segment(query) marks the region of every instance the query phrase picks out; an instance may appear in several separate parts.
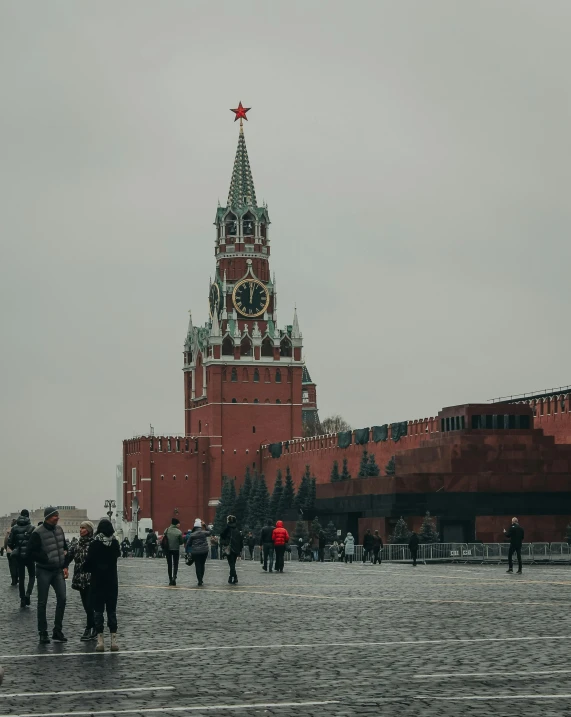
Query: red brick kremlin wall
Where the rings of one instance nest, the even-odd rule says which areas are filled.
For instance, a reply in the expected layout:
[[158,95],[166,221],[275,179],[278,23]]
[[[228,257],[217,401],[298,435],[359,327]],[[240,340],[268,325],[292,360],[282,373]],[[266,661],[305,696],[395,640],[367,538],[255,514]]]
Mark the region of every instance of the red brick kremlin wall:
[[[285,475],[286,469],[289,465],[295,485],[298,485],[305,470],[305,466],[309,464],[318,484],[329,483],[333,462],[337,460],[341,472],[343,459],[347,459],[349,472],[353,478],[357,477],[361,458],[364,448],[373,454],[383,477],[385,473],[385,467],[393,455],[420,447],[421,441],[436,437],[439,432],[438,418],[432,417],[408,422],[408,435],[395,442],[391,440],[389,427],[389,439],[375,444],[371,441],[364,445],[357,445],[353,443],[346,449],[337,448],[337,438],[335,434],[313,438],[303,439],[290,443],[289,452],[285,450],[279,459],[274,459],[270,456],[268,448],[264,447],[261,452],[260,470],[265,474],[268,485],[272,487],[278,468]],[[556,399],[542,399],[527,402],[535,409],[534,428],[540,428],[546,436],[554,436],[555,443],[571,444],[571,393]]]

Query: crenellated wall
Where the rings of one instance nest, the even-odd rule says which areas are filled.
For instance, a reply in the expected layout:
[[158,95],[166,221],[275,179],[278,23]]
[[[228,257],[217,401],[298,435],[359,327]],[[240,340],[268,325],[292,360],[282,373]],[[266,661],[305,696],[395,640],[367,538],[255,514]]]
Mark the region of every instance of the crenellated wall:
[[438,420],[433,417],[407,421],[407,435],[393,442],[390,424],[387,440],[375,443],[372,438],[372,429],[369,429],[369,442],[362,445],[355,445],[355,432],[353,432],[351,445],[345,449],[339,448],[337,444],[337,434],[331,434],[292,441],[284,445],[281,457],[277,459],[272,458],[268,446],[261,446],[261,470],[265,475],[271,486],[279,468],[284,475],[289,466],[295,485],[299,484],[306,465],[310,465],[312,473],[320,484],[329,483],[333,463],[336,459],[341,473],[343,460],[347,458],[348,470],[353,478],[357,477],[361,459],[364,449],[373,454],[383,476],[385,473],[385,467],[392,457],[400,452],[420,447],[422,441],[438,431]]

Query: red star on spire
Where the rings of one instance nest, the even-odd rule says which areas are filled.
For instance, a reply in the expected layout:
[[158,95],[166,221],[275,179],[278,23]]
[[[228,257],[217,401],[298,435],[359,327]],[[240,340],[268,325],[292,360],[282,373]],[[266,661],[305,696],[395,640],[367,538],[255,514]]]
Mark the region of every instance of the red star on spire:
[[235,121],[239,119],[241,120],[244,119],[248,120],[246,113],[252,108],[244,108],[241,102],[240,101],[238,108],[229,110],[235,113]]

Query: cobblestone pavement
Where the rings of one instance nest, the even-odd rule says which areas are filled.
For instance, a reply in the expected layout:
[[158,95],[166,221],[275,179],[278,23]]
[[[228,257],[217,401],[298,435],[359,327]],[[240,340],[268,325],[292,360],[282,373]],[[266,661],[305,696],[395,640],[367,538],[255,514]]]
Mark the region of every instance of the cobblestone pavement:
[[[68,602],[64,626],[69,643],[38,646],[35,619],[35,594],[31,610],[20,611],[17,590],[10,587],[7,560],[0,560],[0,663],[7,671],[0,693],[0,715],[16,715],[165,714],[326,716],[396,714],[400,716],[493,715],[571,715],[571,633],[568,616],[571,603],[571,566],[526,566],[523,575],[506,575],[504,566],[431,565],[427,566],[287,563],[284,574],[264,573],[258,562],[238,561],[239,586],[227,585],[227,564],[208,560],[204,587],[197,589],[194,569],[181,564],[177,587],[168,587],[164,560],[128,559],[120,563],[119,627],[120,653],[94,653],[94,643],[79,642],[85,620],[78,594],[68,585]],[[52,593],[47,610],[51,620],[55,602]]]

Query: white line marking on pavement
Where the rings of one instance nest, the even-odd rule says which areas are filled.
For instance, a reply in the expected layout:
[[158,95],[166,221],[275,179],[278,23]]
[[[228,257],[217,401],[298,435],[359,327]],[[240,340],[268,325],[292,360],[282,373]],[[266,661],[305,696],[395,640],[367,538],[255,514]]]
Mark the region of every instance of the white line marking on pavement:
[[271,650],[304,648],[315,649],[330,647],[358,648],[367,647],[395,647],[408,645],[413,646],[418,646],[430,644],[450,644],[477,643],[539,641],[560,640],[571,640],[571,636],[533,636],[527,637],[498,638],[494,637],[484,638],[459,638],[393,641],[365,642],[296,643],[292,644],[250,645],[199,646],[189,647],[155,648],[136,650],[123,650],[114,653],[110,652],[99,653],[95,652],[51,652],[30,654],[6,655],[0,655],[2,660],[54,657],[95,657],[116,659],[122,656],[167,653],[203,651],[254,650]]
[[428,695],[422,696],[415,696],[414,699],[419,700],[435,700],[458,701],[470,701],[511,700],[529,700],[552,699],[567,699],[571,698],[571,694],[561,694],[545,695],[541,694],[521,695],[514,694],[506,695],[493,695],[453,696],[432,696]]
[[72,695],[91,694],[114,693],[134,693],[138,692],[174,690],[174,686],[157,686],[153,687],[140,687],[126,688],[104,689],[81,690],[59,691],[36,692],[18,693],[0,693],[0,698],[17,698],[43,696],[61,696]]
[[122,714],[154,713],[161,712],[183,712],[198,711],[203,712],[217,710],[237,710],[261,708],[276,708],[322,706],[326,705],[339,704],[339,701],[333,700],[326,701],[289,702],[277,703],[256,703],[224,705],[198,705],[179,707],[173,707],[143,708],[123,710],[112,710],[114,709],[96,711],[92,710],[88,711],[55,712],[0,715],[0,717],[75,717],[95,715]]
[[571,669],[564,669],[560,670],[538,671],[528,671],[506,672],[501,671],[491,672],[467,673],[445,673],[423,674],[412,675],[413,679],[434,679],[455,678],[478,677],[492,677],[496,676],[502,678],[509,676],[516,676],[520,677],[533,676],[546,676],[560,674],[567,674],[571,673]]

